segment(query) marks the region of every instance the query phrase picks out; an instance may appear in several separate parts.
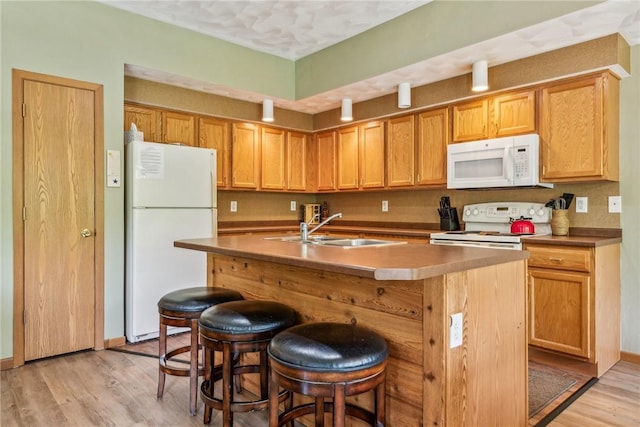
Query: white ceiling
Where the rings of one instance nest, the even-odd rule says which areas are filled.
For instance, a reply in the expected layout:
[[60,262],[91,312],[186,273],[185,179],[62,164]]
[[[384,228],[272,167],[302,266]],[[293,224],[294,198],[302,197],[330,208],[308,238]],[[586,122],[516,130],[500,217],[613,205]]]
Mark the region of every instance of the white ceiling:
[[[186,28],[256,50],[294,60],[318,51],[410,11],[431,1],[388,0],[384,1],[362,0],[343,1],[339,0],[263,0],[241,1],[217,0],[200,1],[190,0],[99,0],[103,3],[174,25]],[[396,92],[399,82],[408,81],[413,86],[419,86],[470,72],[472,62],[479,59],[487,59],[490,67],[619,32],[632,45],[640,44],[640,0],[611,0],[582,10],[492,39],[484,41],[377,76],[304,99],[292,100],[273,98],[277,107],[313,114],[338,107],[342,98],[349,97],[358,102]],[[126,65],[125,75],[258,103],[265,99],[264,95],[194,80],[134,65]]]

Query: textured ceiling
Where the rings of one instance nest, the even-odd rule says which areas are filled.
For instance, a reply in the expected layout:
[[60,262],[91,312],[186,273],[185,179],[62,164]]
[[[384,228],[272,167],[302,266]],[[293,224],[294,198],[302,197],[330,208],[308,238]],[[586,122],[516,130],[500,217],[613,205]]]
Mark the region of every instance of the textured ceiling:
[[[177,0],[123,1],[104,0],[103,3],[168,23],[193,30],[260,51],[291,59],[297,59],[332,45],[416,8],[431,1],[406,1],[402,0],[380,1],[363,0],[359,1],[320,0],[312,1],[277,0],[273,1],[237,1],[215,0],[211,1]],[[469,73],[473,61],[484,58],[493,66],[620,32],[630,45],[640,44],[640,0],[626,1],[609,1],[498,37],[484,41],[371,78],[303,99],[291,100],[274,98],[274,104],[278,107],[312,114],[339,107],[342,98],[349,97],[358,102],[396,92],[398,83],[406,81],[418,86]],[[262,101],[265,95],[194,80],[134,65],[125,65],[125,75],[258,103]]]

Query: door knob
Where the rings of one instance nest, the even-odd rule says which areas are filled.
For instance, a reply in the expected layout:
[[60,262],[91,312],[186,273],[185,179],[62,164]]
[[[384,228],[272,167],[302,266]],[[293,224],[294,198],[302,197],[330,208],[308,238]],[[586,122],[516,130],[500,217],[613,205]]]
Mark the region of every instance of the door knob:
[[82,235],[80,236],[87,238],[85,237],[89,237],[93,234],[92,233],[88,228],[87,230],[86,228],[82,230],[80,234]]

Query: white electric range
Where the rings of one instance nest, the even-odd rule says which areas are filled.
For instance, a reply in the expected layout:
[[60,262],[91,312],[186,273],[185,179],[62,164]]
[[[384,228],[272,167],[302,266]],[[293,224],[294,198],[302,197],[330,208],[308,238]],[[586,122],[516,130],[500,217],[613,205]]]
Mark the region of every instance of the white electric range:
[[[551,229],[550,223],[551,217],[551,209],[543,204],[530,202],[494,202],[469,205],[464,206],[462,219],[465,224],[465,231],[449,231],[430,234],[430,244],[457,246],[467,246],[517,250],[522,250],[521,238],[536,235],[551,235]],[[534,223],[534,234],[511,234],[511,222],[522,217]]]

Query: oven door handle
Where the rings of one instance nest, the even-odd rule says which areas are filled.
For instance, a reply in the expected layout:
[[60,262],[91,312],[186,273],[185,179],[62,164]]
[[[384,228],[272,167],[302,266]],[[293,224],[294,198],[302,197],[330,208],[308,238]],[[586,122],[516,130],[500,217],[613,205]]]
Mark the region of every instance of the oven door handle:
[[522,243],[488,242],[461,241],[441,240],[430,240],[430,244],[442,245],[455,246],[472,247],[481,248],[498,249],[513,250],[522,250]]

